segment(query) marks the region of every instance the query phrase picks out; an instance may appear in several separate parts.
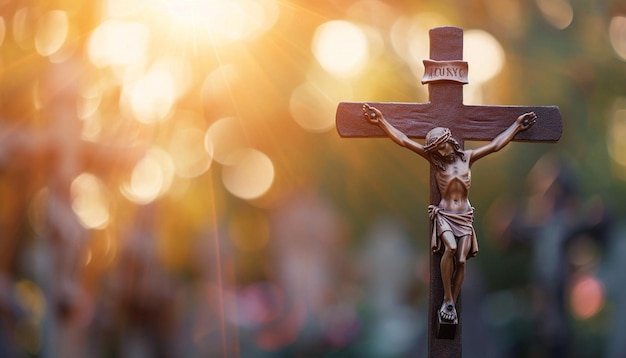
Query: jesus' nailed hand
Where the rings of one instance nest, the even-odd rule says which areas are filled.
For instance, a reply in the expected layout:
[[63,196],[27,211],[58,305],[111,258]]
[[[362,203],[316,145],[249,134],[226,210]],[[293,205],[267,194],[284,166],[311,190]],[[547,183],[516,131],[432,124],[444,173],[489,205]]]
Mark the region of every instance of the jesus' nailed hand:
[[428,160],[434,168],[435,178],[441,199],[438,205],[430,205],[428,209],[430,218],[433,223],[433,232],[431,238],[431,247],[434,252],[442,253],[441,264],[441,275],[444,292],[443,302],[439,311],[440,319],[448,322],[459,323],[455,306],[464,277],[466,260],[478,254],[478,244],[473,226],[474,210],[468,199],[471,180],[470,168],[475,161],[487,155],[498,151],[508,144],[518,132],[526,130],[536,124],[537,116],[534,112],[523,113],[512,124],[489,143],[476,149],[463,150],[448,128],[437,127],[430,130],[426,136],[424,145],[412,140],[406,135],[391,125],[377,108],[364,104],[362,108],[366,120],[378,126],[396,143],[413,151]]

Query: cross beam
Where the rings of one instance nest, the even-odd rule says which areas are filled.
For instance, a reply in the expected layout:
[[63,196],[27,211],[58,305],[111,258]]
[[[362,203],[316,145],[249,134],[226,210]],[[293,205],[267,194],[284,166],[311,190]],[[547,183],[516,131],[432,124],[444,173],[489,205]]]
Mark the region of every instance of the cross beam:
[[[479,106],[458,104],[418,103],[389,103],[369,102],[367,103],[381,110],[390,123],[408,136],[414,138],[424,138],[428,131],[437,126],[450,128],[453,135],[459,141],[467,140],[490,141],[509,126],[512,120],[521,114],[533,111],[537,114],[539,120],[531,129],[517,134],[513,141],[550,142],[557,142],[562,134],[562,125],[560,112],[557,106],[534,107],[530,106]],[[342,137],[388,137],[381,128],[363,120],[362,103],[353,103],[343,102],[338,105],[336,125],[339,133]]]
[[[557,142],[562,135],[562,122],[559,108],[555,106],[486,106],[464,105],[462,85],[467,83],[467,63],[462,60],[463,50],[463,30],[455,27],[441,27],[430,30],[430,60],[424,60],[425,74],[422,82],[429,85],[429,103],[367,103],[381,110],[390,124],[411,138],[424,138],[433,127],[446,127],[450,129],[454,138],[463,146],[465,140],[491,141],[508,127],[522,113],[535,112],[538,119],[536,124],[529,129],[518,133],[513,140],[535,142]],[[429,334],[429,357],[461,357],[461,325],[459,320],[458,327],[442,328],[438,325],[438,309],[443,297],[439,255],[430,254]],[[379,126],[373,125],[364,119],[362,107],[363,103],[351,103],[343,102],[337,106],[336,125],[340,137],[388,137]],[[430,204],[437,205],[441,198],[431,167]],[[461,305],[460,299],[456,307],[459,317],[461,317]]]

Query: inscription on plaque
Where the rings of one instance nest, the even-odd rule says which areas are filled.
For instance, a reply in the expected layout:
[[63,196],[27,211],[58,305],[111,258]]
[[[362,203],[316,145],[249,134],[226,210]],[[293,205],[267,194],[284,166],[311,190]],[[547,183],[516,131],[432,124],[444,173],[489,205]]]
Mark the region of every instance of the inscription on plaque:
[[456,60],[449,61],[424,60],[425,71],[422,80],[423,84],[431,83],[441,81],[451,81],[463,84],[468,84],[468,62]]

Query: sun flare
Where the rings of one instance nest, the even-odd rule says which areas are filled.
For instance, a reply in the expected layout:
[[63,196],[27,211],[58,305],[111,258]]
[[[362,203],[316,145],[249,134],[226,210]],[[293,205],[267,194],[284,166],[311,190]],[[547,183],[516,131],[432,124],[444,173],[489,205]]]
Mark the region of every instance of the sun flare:
[[257,0],[253,1],[233,0],[228,1],[214,0],[161,0],[164,9],[171,22],[179,27],[208,35],[213,41],[222,42],[229,42],[249,39],[259,35],[274,25],[278,18],[279,9],[275,0]]

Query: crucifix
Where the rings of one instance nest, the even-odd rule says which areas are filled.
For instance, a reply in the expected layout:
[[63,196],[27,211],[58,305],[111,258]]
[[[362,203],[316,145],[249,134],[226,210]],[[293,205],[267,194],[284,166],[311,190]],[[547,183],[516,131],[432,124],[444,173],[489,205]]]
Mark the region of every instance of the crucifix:
[[[463,30],[455,27],[441,27],[430,30],[430,60],[424,60],[425,72],[421,82],[429,86],[429,103],[340,103],[337,109],[336,122],[337,129],[341,137],[388,137],[398,144],[415,152],[431,163],[430,178],[430,203],[428,210],[430,221],[430,237],[432,252],[430,256],[429,333],[429,357],[461,357],[461,306],[459,296],[466,259],[478,253],[478,244],[473,226],[473,210],[468,199],[470,183],[470,167],[474,161],[499,150],[511,141],[557,142],[562,132],[562,123],[559,109],[555,106],[476,106],[463,104],[463,85],[468,83],[468,63],[462,60],[463,50]],[[464,140],[488,141],[489,143],[473,150],[464,150]],[[410,138],[425,138],[424,146]]]

